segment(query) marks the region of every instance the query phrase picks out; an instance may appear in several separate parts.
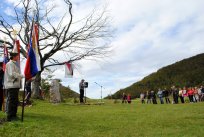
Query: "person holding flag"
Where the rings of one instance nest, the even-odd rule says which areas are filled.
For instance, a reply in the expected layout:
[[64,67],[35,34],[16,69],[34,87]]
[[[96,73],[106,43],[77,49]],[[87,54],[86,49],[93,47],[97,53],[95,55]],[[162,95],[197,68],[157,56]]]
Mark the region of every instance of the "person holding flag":
[[17,118],[17,114],[18,100],[18,96],[19,90],[21,87],[21,80],[24,76],[20,74],[20,69],[17,62],[19,58],[18,56],[19,54],[18,52],[12,51],[10,54],[10,60],[6,65],[6,67],[4,77],[4,86],[7,91],[7,121],[10,121]]

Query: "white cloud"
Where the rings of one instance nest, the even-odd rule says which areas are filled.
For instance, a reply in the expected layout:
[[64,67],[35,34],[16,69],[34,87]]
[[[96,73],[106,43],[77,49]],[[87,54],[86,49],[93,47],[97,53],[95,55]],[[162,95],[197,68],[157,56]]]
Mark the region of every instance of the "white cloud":
[[16,5],[21,1],[19,0],[5,0],[6,2],[10,4]]
[[7,7],[4,12],[6,14],[10,16],[14,16],[13,17],[15,16],[15,12],[13,11],[14,10],[9,7]]
[[[99,62],[91,61],[84,61],[76,62],[81,65],[78,66],[73,79],[64,79],[64,72],[62,67],[58,67],[58,70],[54,73],[57,78],[61,78],[66,86],[68,85],[77,92],[78,90],[78,84],[81,78],[85,78],[90,83],[87,92],[87,96],[94,98],[100,98],[100,87],[95,84],[96,82],[104,86],[104,91],[103,96],[116,91],[122,88],[124,88],[130,85],[162,67],[191,56],[204,52],[204,43],[203,39],[204,35],[204,26],[203,28],[204,20],[203,10],[204,0],[153,0],[126,0],[128,1],[120,0],[96,0],[78,0],[73,2],[73,9],[74,21],[81,19],[89,14],[94,8],[97,9],[102,5],[108,4],[108,14],[113,18],[112,25],[116,30],[115,37],[112,39],[111,44],[113,52],[111,57]],[[54,0],[60,8],[55,9],[53,16],[58,15],[63,11],[65,7],[61,1]]]

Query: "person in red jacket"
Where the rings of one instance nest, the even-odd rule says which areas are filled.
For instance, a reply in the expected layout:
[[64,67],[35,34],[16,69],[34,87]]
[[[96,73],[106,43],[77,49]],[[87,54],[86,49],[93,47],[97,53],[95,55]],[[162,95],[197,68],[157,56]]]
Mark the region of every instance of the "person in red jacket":
[[191,87],[188,89],[188,93],[187,91],[190,103],[193,103],[195,101],[193,99],[194,91]]
[[127,96],[127,101],[130,105],[131,101],[131,97],[129,93]]

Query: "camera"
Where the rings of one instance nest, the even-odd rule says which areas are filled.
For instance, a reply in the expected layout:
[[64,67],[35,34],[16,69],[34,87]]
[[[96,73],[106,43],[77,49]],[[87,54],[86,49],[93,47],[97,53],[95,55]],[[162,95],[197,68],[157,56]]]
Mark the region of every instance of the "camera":
[[84,82],[84,88],[88,88],[88,82]]

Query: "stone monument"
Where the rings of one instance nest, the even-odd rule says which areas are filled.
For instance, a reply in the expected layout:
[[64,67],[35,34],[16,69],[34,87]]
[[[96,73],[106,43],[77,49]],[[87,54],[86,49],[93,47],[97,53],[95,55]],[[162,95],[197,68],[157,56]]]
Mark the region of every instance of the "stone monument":
[[53,103],[60,103],[61,101],[61,96],[59,91],[60,87],[58,86],[60,86],[59,81],[60,80],[54,79],[51,81],[50,94],[50,102]]

